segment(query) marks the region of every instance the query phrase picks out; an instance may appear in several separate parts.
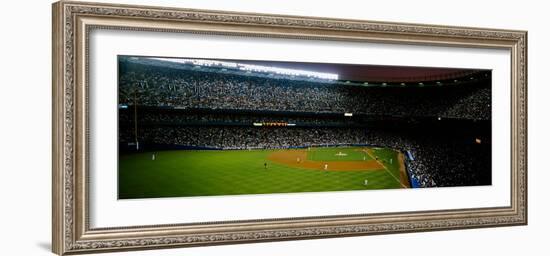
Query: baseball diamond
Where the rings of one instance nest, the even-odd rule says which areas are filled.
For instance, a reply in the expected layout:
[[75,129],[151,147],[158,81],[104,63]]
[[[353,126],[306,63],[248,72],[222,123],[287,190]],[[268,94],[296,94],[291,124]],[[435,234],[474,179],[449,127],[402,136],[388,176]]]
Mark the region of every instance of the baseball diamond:
[[[180,150],[155,152],[156,158],[152,160],[152,152],[122,155],[119,167],[120,176],[119,195],[120,199],[172,197],[280,193],[358,190],[410,187],[401,156],[403,154],[391,149],[373,150],[367,147],[333,147],[328,148],[290,149],[250,150]],[[339,159],[333,157],[340,152],[356,152]],[[328,170],[324,170],[323,164],[328,164]],[[364,185],[364,180],[368,180],[368,185]],[[267,168],[263,166],[267,162]]]

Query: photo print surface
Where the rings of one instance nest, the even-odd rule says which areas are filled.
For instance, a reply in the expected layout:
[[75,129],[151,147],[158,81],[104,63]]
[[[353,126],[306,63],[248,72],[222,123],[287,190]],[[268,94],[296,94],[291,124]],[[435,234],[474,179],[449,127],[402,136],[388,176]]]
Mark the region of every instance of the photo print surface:
[[118,56],[118,199],[125,199],[339,191],[381,189],[411,189],[431,187],[479,186],[491,185],[491,70],[342,64],[134,56]]

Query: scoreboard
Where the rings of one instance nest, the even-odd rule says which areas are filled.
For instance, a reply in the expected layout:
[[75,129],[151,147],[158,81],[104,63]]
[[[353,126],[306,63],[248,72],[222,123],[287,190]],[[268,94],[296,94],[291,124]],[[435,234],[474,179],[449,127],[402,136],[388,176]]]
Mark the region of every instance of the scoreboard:
[[258,126],[275,127],[294,126],[296,126],[297,125],[293,123],[281,122],[256,122],[252,124],[254,125],[252,126]]

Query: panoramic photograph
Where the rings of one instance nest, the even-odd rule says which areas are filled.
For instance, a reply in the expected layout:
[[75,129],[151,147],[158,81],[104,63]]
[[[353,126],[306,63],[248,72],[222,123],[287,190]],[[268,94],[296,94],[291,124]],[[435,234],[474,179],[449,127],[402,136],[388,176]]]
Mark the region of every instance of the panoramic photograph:
[[388,66],[372,65],[162,57],[152,56],[121,56],[118,61],[118,199],[129,199],[344,191],[383,189],[407,189],[491,185],[491,94],[492,70],[432,67]]

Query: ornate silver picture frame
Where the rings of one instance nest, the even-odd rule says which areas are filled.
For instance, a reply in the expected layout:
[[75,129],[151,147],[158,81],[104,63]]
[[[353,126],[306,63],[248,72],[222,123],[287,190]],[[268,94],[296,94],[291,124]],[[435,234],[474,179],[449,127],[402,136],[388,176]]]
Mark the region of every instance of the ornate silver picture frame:
[[[53,160],[52,167],[53,225],[52,250],[59,255],[82,253],[194,246],[367,235],[521,225],[527,225],[527,32],[507,30],[351,20],[198,10],[63,1],[53,4],[53,58],[52,63],[53,83]],[[483,207],[428,210],[414,210],[336,215],[319,214],[285,218],[276,217],[246,220],[164,223],[149,225],[126,225],[103,227],[92,227],[94,200],[89,188],[94,185],[90,178],[90,140],[91,124],[89,103],[95,95],[90,93],[90,64],[95,59],[90,58],[91,32],[100,30],[154,32],[159,35],[183,33],[201,35],[216,35],[271,39],[293,39],[309,41],[344,42],[502,50],[509,51],[509,100],[510,108],[501,111],[509,111],[510,162],[505,164],[510,167],[504,175],[509,177],[509,204]]]

